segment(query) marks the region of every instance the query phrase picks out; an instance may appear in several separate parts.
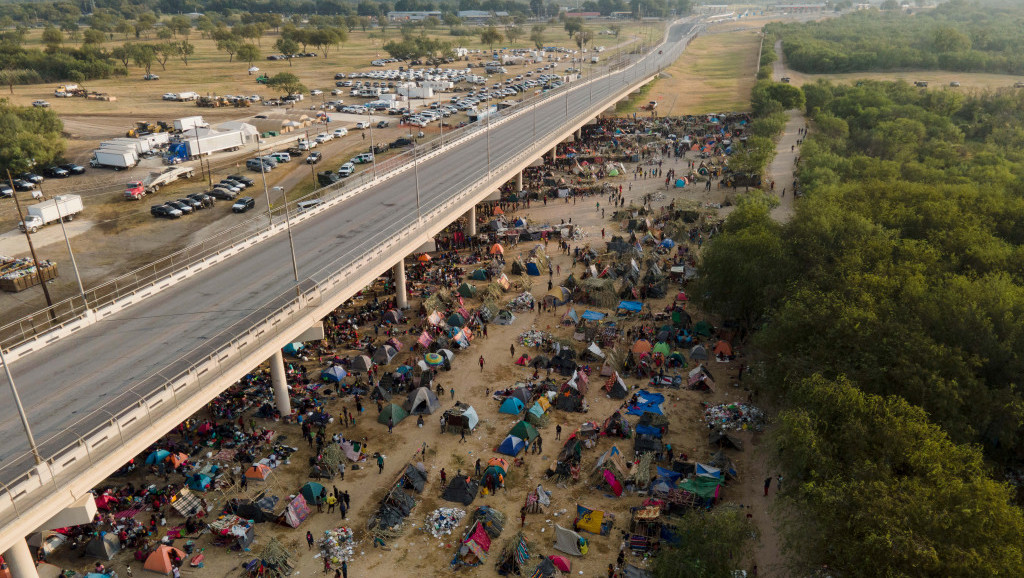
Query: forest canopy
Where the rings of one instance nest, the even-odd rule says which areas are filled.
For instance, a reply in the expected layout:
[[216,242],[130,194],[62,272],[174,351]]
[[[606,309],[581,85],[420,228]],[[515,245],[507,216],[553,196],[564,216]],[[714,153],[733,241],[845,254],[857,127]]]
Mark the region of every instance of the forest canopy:
[[908,14],[900,11],[859,11],[835,18],[808,23],[773,23],[765,27],[766,34],[780,36],[787,65],[795,70],[806,73],[835,73],[921,69],[1014,74],[1024,74],[1024,12],[1024,4],[981,4],[955,0],[928,10]]

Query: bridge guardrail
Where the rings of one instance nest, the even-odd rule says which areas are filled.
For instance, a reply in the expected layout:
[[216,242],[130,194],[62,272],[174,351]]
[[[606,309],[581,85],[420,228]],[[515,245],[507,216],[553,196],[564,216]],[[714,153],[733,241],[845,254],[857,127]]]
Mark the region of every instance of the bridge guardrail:
[[[251,354],[271,341],[280,342],[285,324],[281,320],[294,316],[296,312],[318,306],[324,295],[362,268],[394,260],[388,249],[420,231],[409,225],[417,222],[434,224],[451,220],[451,209],[463,203],[467,197],[479,194],[487,181],[475,173],[452,183],[426,207],[401,211],[396,222],[382,230],[378,230],[358,245],[305,277],[300,283],[298,296],[293,288],[274,297],[262,307],[178,358],[163,369],[107,402],[100,408],[69,425],[60,433],[38,444],[40,454],[46,458],[36,466],[33,454],[27,452],[5,463],[0,469],[0,527],[5,527],[21,514],[19,503],[30,505],[33,494],[51,489],[55,492],[100,460],[125,444],[127,440],[155,425],[161,417],[153,412],[165,404],[179,405],[200,392],[235,365],[233,360]],[[503,172],[544,151],[549,145],[541,146],[542,139],[487,171],[487,175]],[[562,126],[576,122],[592,113],[595,104],[590,105],[569,119]],[[621,98],[616,91],[597,101],[600,108]],[[80,434],[74,432],[77,426],[88,423],[100,423]],[[426,157],[436,151],[416,152],[414,158]],[[588,80],[578,87],[606,78],[608,74]],[[334,266],[346,261],[339,270]],[[344,193],[328,191],[338,196]],[[170,429],[176,424],[165,424]]]

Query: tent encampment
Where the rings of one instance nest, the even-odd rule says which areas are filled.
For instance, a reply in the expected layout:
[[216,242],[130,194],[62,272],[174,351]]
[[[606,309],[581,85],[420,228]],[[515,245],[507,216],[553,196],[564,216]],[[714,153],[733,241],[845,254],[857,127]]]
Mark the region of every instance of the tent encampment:
[[363,355],[359,355],[354,357],[351,361],[351,369],[357,371],[368,371],[372,367],[373,363],[369,356]]
[[410,393],[407,397],[405,408],[408,413],[414,415],[428,415],[433,413],[440,408],[440,404],[435,393],[428,388],[424,387],[420,387]]
[[476,296],[477,291],[475,286],[468,284],[468,282],[463,282],[458,288],[457,290],[460,295],[465,298],[471,298]]
[[707,360],[708,356],[707,351],[705,347],[701,345],[696,345],[690,349],[690,356],[691,360],[698,361]]
[[473,480],[467,476],[456,476],[449,483],[443,493],[443,498],[448,501],[460,503],[466,506],[470,505],[476,497],[479,485],[477,481]]
[[173,562],[173,555],[177,555],[178,559],[182,561],[186,560],[186,555],[184,551],[165,545],[159,545],[146,559],[144,563],[144,569],[157,573],[167,575],[172,574]]
[[588,549],[587,540],[574,531],[568,529],[556,524],[556,540],[554,546],[555,549],[574,556],[581,556],[586,554]]

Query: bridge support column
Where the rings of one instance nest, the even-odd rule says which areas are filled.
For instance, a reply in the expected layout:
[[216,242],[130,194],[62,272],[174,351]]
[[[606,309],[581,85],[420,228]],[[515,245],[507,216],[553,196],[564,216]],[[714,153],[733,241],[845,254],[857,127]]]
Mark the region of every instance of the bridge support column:
[[516,192],[522,192],[524,187],[523,184],[523,170],[516,174],[515,183],[515,188]]
[[272,383],[274,392],[275,404],[282,417],[288,417],[291,413],[290,399],[282,351],[278,350],[270,359],[270,364]]
[[466,214],[467,222],[466,235],[470,237],[477,235],[476,207],[475,204]]
[[10,570],[12,578],[40,578],[31,553],[27,543],[24,539],[16,541],[12,547],[3,553]]
[[556,156],[557,146],[551,149],[550,156],[551,162],[553,165],[556,161]]
[[574,139],[578,142],[582,140],[582,128],[575,130],[574,137]]
[[404,258],[396,264],[393,269],[393,274],[395,282],[396,298],[396,303],[398,308],[403,310],[408,308],[408,303],[406,285]]

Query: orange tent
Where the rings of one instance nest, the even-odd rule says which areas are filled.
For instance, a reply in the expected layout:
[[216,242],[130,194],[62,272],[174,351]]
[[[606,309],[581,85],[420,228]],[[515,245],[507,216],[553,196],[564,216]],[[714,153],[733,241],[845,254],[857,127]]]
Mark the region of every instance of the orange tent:
[[641,354],[651,352],[652,346],[650,342],[644,339],[640,339],[635,342],[632,350],[634,353]]
[[244,475],[247,478],[251,480],[256,480],[263,481],[267,479],[271,473],[272,470],[267,465],[261,464],[255,464],[248,469],[247,469]]
[[719,340],[716,344],[713,351],[715,356],[731,357],[733,355],[733,351],[730,343],[724,340]]
[[497,457],[492,457],[487,463],[488,466],[498,466],[507,472],[509,469],[509,462],[503,458]]
[[165,460],[170,463],[173,468],[177,468],[188,460],[188,455],[184,453],[178,452],[180,453],[174,453],[170,455]]
[[504,253],[503,248],[501,244],[497,243],[496,243],[490,248],[489,252],[491,255],[502,254]]
[[493,210],[493,214],[497,215],[501,215],[505,214],[503,210],[499,207],[495,206]]
[[147,558],[144,564],[144,569],[165,575],[172,574],[172,558],[175,552],[181,561],[186,561],[186,554],[181,550],[165,545],[161,545],[152,553]]
[[432,259],[431,258],[427,253],[423,253],[418,257],[418,261],[421,262],[428,262]]

